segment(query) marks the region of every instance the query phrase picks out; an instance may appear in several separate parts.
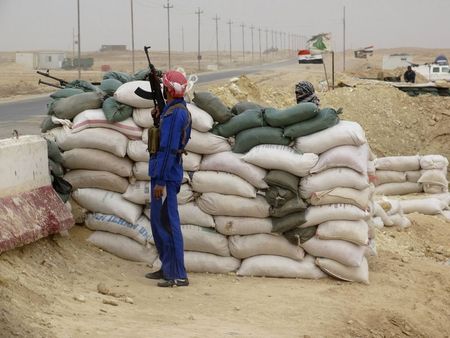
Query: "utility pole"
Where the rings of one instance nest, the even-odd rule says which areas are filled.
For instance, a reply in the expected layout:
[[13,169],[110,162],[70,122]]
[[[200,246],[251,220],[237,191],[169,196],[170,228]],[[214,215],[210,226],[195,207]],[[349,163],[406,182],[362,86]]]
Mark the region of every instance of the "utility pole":
[[255,28],[252,24],[250,28],[251,32],[251,43],[252,59],[252,64],[254,61],[254,41],[253,37],[254,29]]
[[274,32],[275,31],[271,30],[271,49],[275,48],[274,47]]
[[182,26],[182,50],[183,54],[185,52],[184,37],[184,26]]
[[77,4],[78,22],[78,37],[77,41],[78,47],[78,79],[81,79],[81,44],[80,25],[80,0],[77,0]]
[[202,11],[201,10],[199,6],[198,9],[198,10],[194,13],[198,15],[198,53],[197,57],[198,63],[198,71],[200,71],[200,62],[201,58],[200,49],[200,15],[204,12]]
[[245,40],[244,27],[247,26],[243,23],[240,25],[242,29],[242,46],[243,50],[242,48],[243,56],[243,63],[245,63]]
[[133,0],[130,0],[131,18],[131,29],[132,55],[132,68],[133,74],[135,71],[135,58],[134,39],[134,17],[133,4]]
[[346,48],[345,44],[346,40],[345,41],[346,28],[346,24],[345,9],[346,9],[344,5],[343,10],[343,71],[345,72],[346,63],[345,56]]
[[217,67],[219,67],[219,48],[218,31],[218,22],[220,19],[217,14],[216,15],[213,19],[216,23],[216,46],[217,62]]
[[258,28],[259,36],[259,58],[261,64],[262,62],[262,55],[261,40],[261,31],[262,31],[261,27]]
[[230,19],[227,23],[229,26],[229,49],[230,63],[232,63],[232,48],[231,31],[231,26],[233,22]]
[[75,29],[73,27],[72,42],[72,59],[76,58],[75,57],[75,46],[76,42],[75,37],[76,37],[75,33]]
[[170,9],[174,7],[173,6],[172,4],[171,6],[169,0],[167,0],[167,5],[163,5],[163,8],[167,9],[168,30],[168,59],[169,69],[171,69],[171,52],[170,33]]
[[269,31],[267,27],[265,30],[265,44],[266,42],[265,48],[266,46],[265,50],[267,54],[268,52],[268,33]]

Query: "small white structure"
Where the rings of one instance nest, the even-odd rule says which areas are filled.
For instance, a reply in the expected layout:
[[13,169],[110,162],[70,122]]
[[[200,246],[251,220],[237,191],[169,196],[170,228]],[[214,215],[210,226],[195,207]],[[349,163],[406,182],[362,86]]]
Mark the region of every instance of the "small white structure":
[[16,53],[15,62],[18,64],[22,65],[26,68],[31,70],[32,69],[37,69],[38,65],[38,57],[36,53],[28,52],[18,52]]
[[23,65],[29,69],[61,69],[63,61],[65,57],[65,52],[16,52],[16,63]]
[[398,54],[384,55],[383,58],[383,62],[382,66],[383,70],[387,70],[399,68],[406,68],[406,67],[411,65],[412,61],[412,56],[409,54],[404,53],[400,53]]
[[430,81],[433,82],[441,80],[450,81],[450,69],[449,65],[434,63],[430,64],[426,64],[411,68],[415,71],[423,76]]

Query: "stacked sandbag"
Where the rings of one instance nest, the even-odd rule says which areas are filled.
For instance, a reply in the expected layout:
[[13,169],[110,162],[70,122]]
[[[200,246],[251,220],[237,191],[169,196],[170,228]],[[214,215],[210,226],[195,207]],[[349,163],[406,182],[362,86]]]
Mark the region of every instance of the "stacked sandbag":
[[448,159],[441,155],[425,155],[420,157],[420,167],[421,169],[420,174],[421,174],[418,180],[418,183],[422,184],[424,192],[430,194],[448,193],[448,182],[447,178],[448,164]]

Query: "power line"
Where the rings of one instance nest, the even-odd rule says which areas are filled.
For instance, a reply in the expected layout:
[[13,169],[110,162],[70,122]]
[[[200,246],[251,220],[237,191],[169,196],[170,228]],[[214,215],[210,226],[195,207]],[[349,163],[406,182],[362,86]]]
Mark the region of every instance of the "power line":
[[163,5],[163,8],[167,9],[168,30],[168,57],[169,69],[171,69],[171,53],[170,34],[170,9],[174,7],[173,6],[172,4],[171,6],[169,0],[167,0],[167,5]]

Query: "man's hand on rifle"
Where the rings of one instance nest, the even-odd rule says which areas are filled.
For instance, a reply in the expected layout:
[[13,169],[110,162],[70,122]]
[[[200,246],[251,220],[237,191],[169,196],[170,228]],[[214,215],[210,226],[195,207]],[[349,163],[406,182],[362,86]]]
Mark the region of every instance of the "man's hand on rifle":
[[154,188],[153,193],[153,197],[157,200],[161,198],[163,196],[165,187],[160,185],[156,185]]
[[159,119],[160,115],[160,112],[158,107],[154,107],[151,112],[152,117],[154,121],[158,119]]

